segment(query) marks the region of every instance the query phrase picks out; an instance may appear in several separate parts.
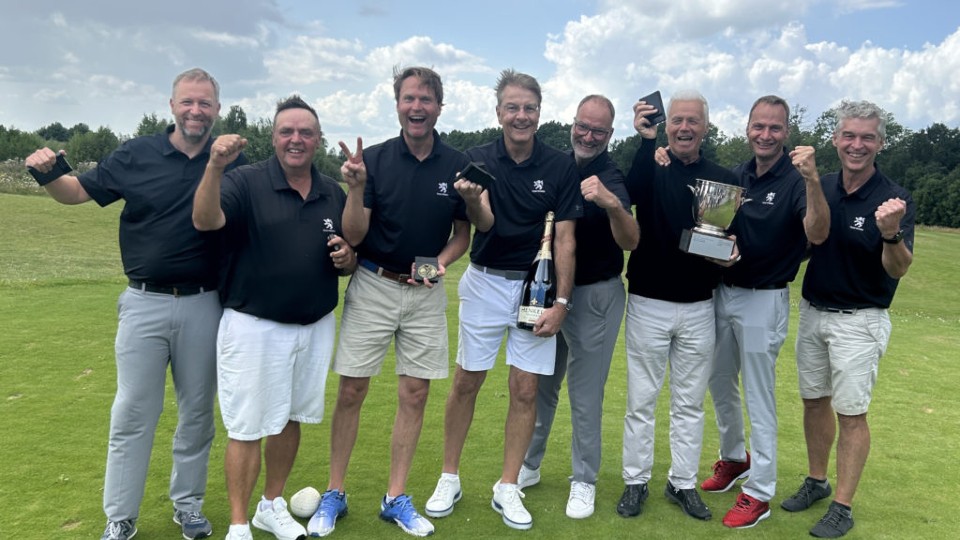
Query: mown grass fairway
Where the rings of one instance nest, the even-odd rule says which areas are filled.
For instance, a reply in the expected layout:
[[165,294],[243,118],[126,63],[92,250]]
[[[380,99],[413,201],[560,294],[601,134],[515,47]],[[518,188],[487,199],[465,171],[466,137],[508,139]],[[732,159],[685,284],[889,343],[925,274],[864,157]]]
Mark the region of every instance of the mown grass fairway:
[[[0,464],[0,538],[98,538],[104,526],[101,499],[109,414],[116,383],[113,353],[117,296],[125,285],[116,242],[119,204],[102,210],[92,203],[66,208],[46,197],[0,194]],[[901,284],[891,311],[894,329],[870,411],[873,447],[854,505],[855,526],[848,539],[953,538],[960,529],[960,464],[960,410],[958,403],[960,332],[960,232],[922,228],[917,234],[914,265]],[[654,477],[643,515],[626,521],[613,511],[621,492],[620,455],[626,378],[622,345],[615,356],[605,402],[603,467],[598,485],[596,514],[576,522],[564,516],[568,487],[570,437],[568,400],[562,398],[540,485],[527,490],[525,503],[535,518],[533,530],[524,533],[508,529],[490,507],[491,487],[499,476],[507,392],[503,365],[491,372],[480,396],[461,471],[465,495],[452,516],[435,520],[437,538],[802,538],[827,508],[822,502],[806,513],[790,514],[779,509],[779,501],[793,492],[807,473],[793,351],[797,315],[794,309],[791,331],[779,361],[778,397],[780,426],[779,484],[771,518],[752,529],[737,532],[723,527],[719,520],[734,501],[737,492],[702,495],[714,514],[712,522],[695,522],[662,496],[668,465],[666,393],[661,396]],[[403,532],[377,519],[380,498],[386,488],[390,430],[394,416],[396,384],[391,356],[371,385],[348,478],[350,515],[340,522],[331,538],[406,538]],[[140,518],[138,540],[180,538],[166,493],[171,463],[170,443],[176,420],[172,385],[168,381],[167,408],[161,419]],[[435,382],[408,490],[421,510],[433,489],[441,467],[443,407],[450,380]],[[288,485],[287,496],[308,484],[324,490],[327,477],[329,422],[305,428],[299,456]],[[228,510],[222,470],[225,436],[220,429],[213,447],[205,512],[213,523],[215,539],[226,534]],[[463,260],[450,269],[446,284],[452,366],[456,342],[457,310],[456,282],[465,265]],[[718,444],[709,398],[700,479],[709,474]],[[327,420],[332,413],[338,378],[332,376],[327,387]],[[799,284],[794,284],[793,303],[799,298]],[[257,540],[273,538],[255,530]]]

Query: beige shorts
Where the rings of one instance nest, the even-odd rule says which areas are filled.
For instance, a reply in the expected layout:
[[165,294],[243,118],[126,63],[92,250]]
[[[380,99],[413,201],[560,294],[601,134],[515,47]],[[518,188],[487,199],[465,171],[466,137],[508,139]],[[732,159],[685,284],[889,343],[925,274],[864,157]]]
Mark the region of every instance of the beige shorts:
[[447,299],[443,278],[431,288],[401,284],[383,278],[360,266],[352,277],[345,293],[337,352],[333,365],[333,372],[347,377],[371,377],[379,374],[391,341],[395,339],[396,374],[425,379],[445,379],[449,372],[448,336],[446,314]]
[[836,313],[816,310],[805,300],[800,300],[799,321],[796,352],[800,396],[804,399],[814,399],[831,396],[833,409],[840,414],[850,416],[865,414],[871,401],[873,388],[876,382],[880,358],[885,352],[890,336],[891,324],[887,310],[878,308],[859,309],[852,313]]

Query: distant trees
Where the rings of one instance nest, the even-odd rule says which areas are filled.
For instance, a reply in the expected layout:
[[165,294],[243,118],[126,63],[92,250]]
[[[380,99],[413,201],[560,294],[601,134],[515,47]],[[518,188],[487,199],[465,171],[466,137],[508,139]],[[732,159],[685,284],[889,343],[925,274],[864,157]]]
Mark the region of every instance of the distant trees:
[[[960,228],[960,129],[937,123],[915,132],[905,128],[888,115],[886,142],[876,161],[880,169],[911,192],[917,207],[917,222],[925,224]],[[66,149],[74,162],[98,161],[114,150],[124,138],[103,127],[93,132],[86,124],[79,123],[68,129],[59,122],[54,122],[31,133],[0,125],[0,160],[21,159],[44,145],[56,150]],[[807,109],[794,104],[789,122],[789,146],[815,146],[818,169],[823,173],[839,170],[839,160],[831,139],[836,122],[835,110],[827,110],[811,123],[807,118]],[[252,163],[273,156],[272,135],[272,119],[250,120],[239,105],[235,105],[215,124],[214,133],[238,133],[249,141],[244,153]],[[752,157],[750,146],[742,132],[728,135],[711,126],[702,145],[703,156],[730,168]],[[470,132],[456,130],[440,134],[442,140],[457,149],[463,150],[493,141],[502,136],[502,128],[492,127]],[[609,145],[610,155],[626,173],[642,140],[632,131],[626,134],[617,132],[616,136],[630,135],[613,141]],[[563,151],[570,151],[570,124],[551,121],[539,125],[538,135],[544,142]],[[345,158],[336,147],[330,147],[324,138],[314,163],[322,173],[340,179],[339,169]],[[143,115],[134,136],[162,133],[172,121],[153,113]],[[656,146],[666,146],[665,130],[660,127]]]

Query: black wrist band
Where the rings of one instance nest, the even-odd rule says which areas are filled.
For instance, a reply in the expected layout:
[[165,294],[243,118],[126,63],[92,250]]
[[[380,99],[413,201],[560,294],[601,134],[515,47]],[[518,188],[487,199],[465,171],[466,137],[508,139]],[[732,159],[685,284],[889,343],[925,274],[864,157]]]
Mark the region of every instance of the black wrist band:
[[50,171],[43,173],[36,169],[28,166],[27,169],[40,186],[44,186],[50,183],[73,170],[62,154],[58,154],[54,166]]

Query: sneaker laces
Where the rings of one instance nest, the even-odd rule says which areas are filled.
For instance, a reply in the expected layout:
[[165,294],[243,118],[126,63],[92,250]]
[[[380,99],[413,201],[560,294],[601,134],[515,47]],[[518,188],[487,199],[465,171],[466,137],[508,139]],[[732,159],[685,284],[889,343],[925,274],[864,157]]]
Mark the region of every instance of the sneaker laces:
[[738,496],[734,505],[733,510],[739,512],[749,512],[752,505],[752,501],[747,497],[741,493],[741,496]]
[[273,504],[273,512],[277,522],[280,527],[284,528],[296,522],[295,521],[287,509],[285,502],[281,501],[277,502],[276,500]]
[[121,533],[123,532],[123,528],[121,522],[109,522],[106,531],[106,535],[110,538],[119,538]]
[[339,501],[340,495],[338,491],[334,490],[329,490],[322,495],[320,504],[316,513],[322,516],[329,516],[338,514]]
[[500,493],[503,498],[502,505],[505,506],[511,506],[522,505],[520,499],[525,498],[525,495],[519,487],[508,489],[503,489],[501,486]]
[[830,508],[826,515],[820,520],[821,524],[827,525],[835,529],[839,529],[842,521],[845,516],[836,508]]
[[196,524],[202,522],[204,519],[200,512],[196,511],[191,511],[187,512],[181,512],[179,518],[181,522],[181,525]]
[[442,499],[446,499],[450,497],[455,490],[456,480],[451,478],[441,478],[439,482],[435,491],[435,496]]
[[570,495],[570,499],[575,499],[581,501],[585,503],[589,502],[590,489],[588,484],[581,482],[573,482],[571,485]]

